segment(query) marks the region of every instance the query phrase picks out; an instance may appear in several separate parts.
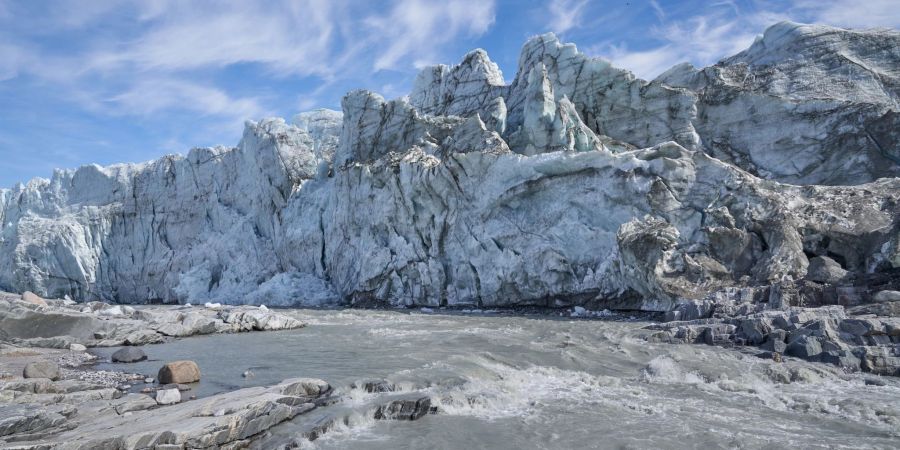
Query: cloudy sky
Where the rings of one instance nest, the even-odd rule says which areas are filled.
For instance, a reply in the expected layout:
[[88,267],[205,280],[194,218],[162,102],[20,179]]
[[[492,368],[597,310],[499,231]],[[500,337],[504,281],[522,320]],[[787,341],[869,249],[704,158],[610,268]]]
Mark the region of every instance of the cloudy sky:
[[510,80],[514,75],[519,50],[527,37],[552,30],[590,55],[603,57],[648,79],[681,61],[704,66],[744,48],[770,24],[783,20],[862,28],[879,26],[900,27],[900,8],[895,0],[726,0],[722,1],[490,0],[398,0],[190,1],[186,0],[106,1],[0,0],[0,188],[38,176],[49,177],[53,168],[150,160],[169,153],[184,153],[193,146],[234,145],[239,140],[244,120],[273,116],[289,117],[298,112],[319,107],[339,109],[341,96],[352,88],[368,88],[391,98],[405,95],[420,66],[457,62],[469,49],[484,47]]

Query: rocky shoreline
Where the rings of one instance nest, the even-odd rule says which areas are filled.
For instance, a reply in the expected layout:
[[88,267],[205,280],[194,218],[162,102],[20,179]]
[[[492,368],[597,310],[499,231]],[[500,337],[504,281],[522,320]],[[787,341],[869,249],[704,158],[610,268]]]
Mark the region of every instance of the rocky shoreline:
[[864,287],[820,285],[810,281],[749,288],[726,289],[701,300],[683,300],[671,311],[666,313],[665,322],[649,327],[659,331],[651,336],[652,340],[676,343],[692,343],[756,349],[760,357],[778,361],[787,356],[838,366],[848,372],[862,371],[885,376],[900,376],[900,290],[872,290]]
[[[245,448],[271,437],[268,431],[281,423],[340,400],[330,385],[321,379],[291,378],[272,386],[239,389],[198,399],[192,392],[192,383],[201,379],[200,369],[191,361],[166,362],[157,374],[127,373],[127,363],[148,358],[139,346],[203,334],[296,329],[306,325],[286,314],[270,311],[264,307],[229,307],[211,303],[202,307],[180,306],[130,306],[43,299],[29,292],[23,295],[0,293],[0,418],[0,447],[20,449],[166,449]],[[434,411],[427,397],[396,393],[372,410],[374,420],[416,420]],[[347,419],[338,413],[314,416],[305,422],[306,431],[298,438],[312,441]],[[111,356],[112,361],[122,363],[123,372],[93,369],[99,358],[88,351],[90,347],[125,346]],[[353,388],[368,392],[392,392],[395,388],[383,380],[375,380]],[[282,445],[301,445],[293,438]]]
[[[244,389],[193,402],[181,402],[194,399],[187,385],[167,384],[148,375],[96,370],[91,367],[99,359],[87,351],[91,347],[128,346],[113,356],[114,361],[129,362],[147,358],[137,346],[164,342],[169,339],[206,334],[293,329],[305,326],[302,322],[264,307],[225,307],[218,305],[167,307],[110,305],[98,302],[81,304],[68,300],[44,299],[28,292],[22,295],[0,293],[0,387],[0,446],[12,448],[197,448],[239,446],[249,438],[283,421],[313,409],[316,401],[330,393],[331,387],[322,380],[291,379],[273,387]],[[144,386],[140,393],[131,392],[135,386]],[[164,407],[167,413],[161,414],[154,410]]]
[[[268,432],[276,425],[340,400],[330,385],[322,380],[290,379],[273,386],[245,388],[196,400],[188,383],[200,378],[199,368],[187,378],[158,375],[94,370],[91,366],[99,359],[88,351],[89,347],[126,346],[111,356],[114,362],[130,362],[147,358],[139,346],[193,335],[300,328],[305,324],[287,314],[270,311],[266,307],[188,306],[131,306],[44,299],[30,293],[20,295],[0,293],[0,364],[0,447],[25,449],[72,448],[244,448],[266,442],[298,447],[302,443]],[[490,310],[447,308],[422,308],[418,313],[530,315],[571,319],[626,321],[662,319],[646,327],[656,331],[647,338],[655,342],[706,344],[733,348],[775,361],[797,358],[836,365],[848,372],[864,371],[875,375],[900,376],[900,320],[895,313],[900,305],[900,292],[888,290],[849,296],[846,288],[839,304],[821,304],[830,297],[810,297],[810,287],[777,285],[757,288],[726,289],[703,300],[683,300],[665,316],[643,312],[593,311],[580,307],[553,310],[539,308]],[[371,411],[375,420],[415,420],[435,411],[427,397],[397,393]],[[327,412],[304,419],[301,439],[314,440],[345,419],[338,413]],[[353,388],[369,392],[393,392],[390,384],[376,380]],[[29,364],[37,368],[28,378]],[[878,384],[877,376],[866,383]]]
[[303,327],[304,323],[285,315],[270,311],[264,306],[246,306],[236,307],[210,303],[196,307],[190,305],[170,306],[142,306],[112,305],[101,302],[77,303],[71,300],[57,300],[43,299],[27,291],[21,298],[14,294],[0,294],[0,339],[25,346],[68,349],[75,345],[94,347],[132,346],[159,343],[171,338],[208,334],[293,329]]

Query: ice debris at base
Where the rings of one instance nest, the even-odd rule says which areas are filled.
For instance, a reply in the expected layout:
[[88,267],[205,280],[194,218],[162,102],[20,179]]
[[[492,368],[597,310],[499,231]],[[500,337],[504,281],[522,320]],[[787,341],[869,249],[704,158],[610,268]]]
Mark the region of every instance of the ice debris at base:
[[607,309],[596,311],[588,310],[580,306],[574,306],[570,314],[571,317],[591,317],[602,318],[615,316],[615,313]]

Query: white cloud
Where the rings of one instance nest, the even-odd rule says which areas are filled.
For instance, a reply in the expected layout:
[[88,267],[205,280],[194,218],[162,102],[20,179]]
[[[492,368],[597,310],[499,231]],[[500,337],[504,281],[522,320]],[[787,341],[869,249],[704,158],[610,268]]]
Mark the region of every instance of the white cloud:
[[825,24],[852,28],[893,27],[900,25],[900,3],[896,0],[846,0],[816,1],[804,0],[797,3],[797,8],[810,15],[813,22]]
[[[423,0],[395,0],[377,10],[367,3],[348,0],[278,0],[262,5],[254,1],[230,0],[201,0],[189,2],[174,0],[151,0],[135,3],[98,0],[82,5],[64,1],[51,3],[46,15],[21,14],[28,23],[22,25],[23,33],[8,32],[17,39],[5,38],[4,23],[0,21],[0,82],[24,73],[72,92],[65,96],[88,110],[101,113],[147,115],[173,110],[189,111],[230,121],[237,115],[255,116],[266,110],[263,98],[237,98],[220,87],[198,85],[197,77],[213,81],[218,70],[235,65],[256,65],[268,75],[281,79],[312,76],[323,80],[322,90],[344,76],[365,77],[375,71],[388,69],[409,70],[414,66],[443,60],[442,50],[461,36],[476,37],[486,32],[494,22],[495,0],[450,0],[439,3]],[[29,38],[62,35],[74,31],[101,30],[105,36],[84,39],[65,52],[54,52],[52,47],[26,46]],[[315,92],[299,105],[313,106],[310,101],[321,93]],[[0,0],[0,13],[6,13],[5,0]]]
[[16,77],[20,73],[21,69],[25,64],[25,60],[27,57],[27,53],[23,51],[20,47],[0,42],[0,82]]
[[666,13],[656,0],[650,0],[650,4],[654,11],[654,13],[659,21],[664,21],[666,17]]
[[171,109],[181,109],[204,115],[220,115],[239,121],[250,118],[258,118],[266,112],[256,98],[233,98],[220,89],[177,79],[164,79],[147,79],[137,82],[128,90],[109,99],[109,102],[115,105],[117,111],[123,114],[150,115]]
[[372,15],[364,21],[370,31],[363,39],[367,47],[376,49],[377,55],[373,66],[375,70],[396,69],[401,60],[414,55],[420,64],[437,56],[441,45],[451,42],[460,35],[479,36],[486,32],[494,22],[495,12],[494,0],[446,0],[440,3],[421,0],[399,0],[387,15]]
[[757,36],[769,25],[789,17],[783,14],[765,11],[757,11],[750,14],[740,14],[734,2],[724,1],[715,4],[713,9],[706,14],[693,16],[685,19],[664,21],[661,25],[650,27],[648,36],[660,44],[648,48],[635,50],[626,45],[608,41],[588,47],[587,53],[610,59],[615,66],[630,70],[640,77],[646,79],[652,79],[678,63],[689,62],[701,67],[713,64],[724,57],[733,55],[749,47]]
[[143,17],[153,18],[149,30],[123,49],[113,48],[92,55],[88,63],[90,69],[99,71],[112,70],[130,65],[139,71],[175,71],[227,66],[242,63],[258,63],[280,74],[325,75],[330,71],[328,60],[330,55],[333,29],[332,7],[328,1],[307,0],[299,2],[283,3],[284,8],[262,7],[256,3],[238,2],[225,3],[214,8],[210,5],[184,2],[172,5],[167,9],[159,7]]
[[670,17],[657,2],[652,0],[650,5],[663,24],[650,28],[649,36],[657,41],[657,45],[636,50],[615,41],[602,42],[586,48],[588,53],[609,58],[616,66],[629,69],[642,78],[651,79],[679,62],[690,62],[699,66],[714,64],[720,59],[739,52],[746,48],[769,26],[783,20],[791,20],[803,23],[815,23],[852,28],[891,27],[900,27],[900,7],[896,0],[801,0],[790,3],[775,4],[762,2],[753,3],[759,8],[743,11],[734,0],[723,0],[709,5],[706,13],[679,20],[665,20]]
[[547,31],[552,31],[560,34],[575,28],[579,25],[579,20],[588,1],[586,0],[553,0],[547,3],[548,22],[546,23]]

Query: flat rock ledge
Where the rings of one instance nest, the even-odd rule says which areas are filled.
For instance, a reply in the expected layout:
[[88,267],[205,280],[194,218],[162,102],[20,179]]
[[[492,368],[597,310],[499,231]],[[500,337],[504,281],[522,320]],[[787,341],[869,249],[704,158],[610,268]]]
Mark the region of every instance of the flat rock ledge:
[[[659,342],[703,344],[737,348],[754,352],[761,357],[779,361],[786,357],[794,357],[809,361],[835,365],[847,372],[861,371],[884,376],[900,376],[900,294],[895,291],[881,291],[872,296],[867,295],[866,288],[824,286],[802,282],[775,285],[756,288],[726,289],[703,300],[683,300],[666,314],[666,322],[649,326],[654,332],[647,339]],[[870,296],[874,301],[866,301]]]
[[217,304],[202,306],[142,306],[112,305],[100,302],[78,303],[68,300],[41,299],[43,304],[26,301],[21,295],[0,293],[0,340],[15,343],[23,346],[67,349],[81,345],[88,347],[105,347],[159,343],[170,337],[183,337],[208,334],[295,329],[306,325],[302,322],[286,314],[275,312],[263,307],[245,306],[224,306]]
[[319,379],[296,378],[283,381],[275,386],[246,388],[198,400],[161,407],[148,395],[136,394],[123,395],[115,389],[100,389],[86,384],[73,387],[72,383],[30,380],[6,383],[0,386],[0,396],[8,401],[0,405],[0,447],[23,449],[131,449],[155,448],[176,449],[236,448],[245,447],[276,425],[311,411],[331,400],[332,388],[328,383]]

